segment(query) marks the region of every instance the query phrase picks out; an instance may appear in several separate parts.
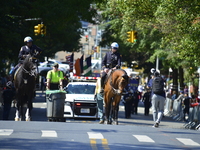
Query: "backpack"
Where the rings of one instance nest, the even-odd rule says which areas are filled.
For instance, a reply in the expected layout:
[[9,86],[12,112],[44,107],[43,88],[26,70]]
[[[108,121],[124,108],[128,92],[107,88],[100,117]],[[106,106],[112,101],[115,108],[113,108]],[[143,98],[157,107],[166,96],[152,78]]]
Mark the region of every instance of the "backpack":
[[163,77],[156,77],[153,79],[152,90],[154,94],[162,95],[164,91],[164,82],[162,78]]

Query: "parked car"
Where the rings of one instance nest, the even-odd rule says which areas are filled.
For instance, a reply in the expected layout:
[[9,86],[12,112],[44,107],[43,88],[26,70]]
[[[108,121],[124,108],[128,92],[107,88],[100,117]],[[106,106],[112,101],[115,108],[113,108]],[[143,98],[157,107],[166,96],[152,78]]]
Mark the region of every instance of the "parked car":
[[38,70],[39,74],[44,74],[44,72],[46,72],[52,69],[54,67],[52,67],[54,63],[58,63],[59,64],[59,68],[57,68],[65,73],[69,73],[68,72],[70,68],[68,64],[64,64],[59,61],[54,60],[50,59],[52,60],[49,60],[45,62],[40,63],[39,67],[38,65]]
[[71,82],[67,84],[66,90],[67,94],[66,95],[64,111],[64,117],[67,118],[90,118],[97,119],[98,117],[98,113],[97,102],[94,98],[94,95],[96,84],[95,82],[79,81],[77,82]]

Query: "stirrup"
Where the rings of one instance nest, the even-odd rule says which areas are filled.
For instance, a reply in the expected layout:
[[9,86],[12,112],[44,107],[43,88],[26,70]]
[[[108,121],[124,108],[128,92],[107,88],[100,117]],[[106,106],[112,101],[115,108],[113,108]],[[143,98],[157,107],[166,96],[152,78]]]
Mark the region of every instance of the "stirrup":
[[102,88],[100,91],[100,93],[104,93],[104,89]]

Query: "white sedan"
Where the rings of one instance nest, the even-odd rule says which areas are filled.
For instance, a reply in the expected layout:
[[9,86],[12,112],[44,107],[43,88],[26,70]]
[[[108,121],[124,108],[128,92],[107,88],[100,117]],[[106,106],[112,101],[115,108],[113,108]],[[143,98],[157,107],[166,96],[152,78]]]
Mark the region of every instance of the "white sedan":
[[98,117],[98,113],[97,102],[94,98],[94,94],[96,85],[96,83],[92,82],[70,82],[67,86],[66,93],[67,91],[65,102],[64,113],[64,117],[67,118],[92,118],[97,119]]

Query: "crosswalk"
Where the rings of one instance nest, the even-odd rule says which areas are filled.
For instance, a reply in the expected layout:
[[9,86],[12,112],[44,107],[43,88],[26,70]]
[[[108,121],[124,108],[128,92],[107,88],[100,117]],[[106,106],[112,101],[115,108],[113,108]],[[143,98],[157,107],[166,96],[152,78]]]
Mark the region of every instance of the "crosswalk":
[[[91,146],[95,148],[96,140],[101,140],[103,146],[108,148],[105,149],[109,149],[108,146],[108,140],[104,137],[102,133],[98,132],[87,132],[88,137],[90,141]],[[157,142],[150,137],[146,135],[136,135],[132,134],[132,135],[138,142],[147,143],[155,143]],[[174,138],[178,141],[184,145],[189,146],[200,146],[200,143],[198,143],[189,138]],[[57,132],[54,130],[41,130],[41,138],[57,138],[58,136]],[[4,136],[11,136],[14,132],[14,130],[12,129],[0,129],[0,138]]]

